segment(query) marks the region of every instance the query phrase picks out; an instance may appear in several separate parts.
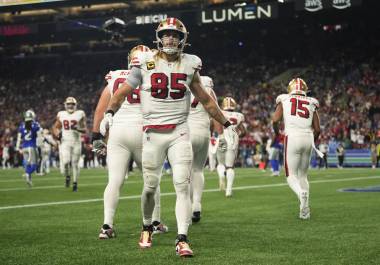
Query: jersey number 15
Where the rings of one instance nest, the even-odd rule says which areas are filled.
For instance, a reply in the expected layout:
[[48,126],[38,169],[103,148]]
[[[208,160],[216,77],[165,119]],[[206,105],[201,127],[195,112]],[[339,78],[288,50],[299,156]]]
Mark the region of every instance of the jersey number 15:
[[308,101],[302,100],[296,98],[292,98],[290,99],[291,105],[291,115],[294,116],[298,116],[302,118],[309,118],[310,114],[308,108],[304,106],[306,105],[310,105]]

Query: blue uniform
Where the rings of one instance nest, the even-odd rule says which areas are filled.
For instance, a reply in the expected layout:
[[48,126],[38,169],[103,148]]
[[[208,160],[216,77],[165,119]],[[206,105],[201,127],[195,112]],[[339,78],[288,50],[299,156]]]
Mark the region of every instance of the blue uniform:
[[19,127],[18,131],[21,135],[22,143],[22,148],[32,147],[35,148],[37,147],[36,143],[37,137],[37,133],[41,128],[38,122],[34,121],[33,120],[31,127],[31,129],[29,130],[25,127],[25,123],[23,121]]
[[20,133],[22,142],[23,157],[24,159],[23,163],[25,168],[25,171],[28,176],[28,180],[31,181],[31,174],[36,170],[37,166],[37,146],[36,142],[37,138],[37,134],[38,132],[41,128],[38,122],[33,121],[30,129],[27,129],[24,122],[19,126],[18,132]]

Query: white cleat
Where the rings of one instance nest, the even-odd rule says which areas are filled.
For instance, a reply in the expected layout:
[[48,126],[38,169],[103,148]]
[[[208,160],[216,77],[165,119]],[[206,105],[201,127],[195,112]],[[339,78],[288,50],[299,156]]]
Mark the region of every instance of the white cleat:
[[227,198],[233,197],[232,196],[232,189],[227,189],[225,195]]
[[303,220],[309,220],[310,218],[310,207],[305,207],[301,209],[300,208],[299,218]]
[[167,233],[168,231],[168,227],[165,225],[161,223],[159,225],[155,226],[153,226],[153,234],[160,234]]

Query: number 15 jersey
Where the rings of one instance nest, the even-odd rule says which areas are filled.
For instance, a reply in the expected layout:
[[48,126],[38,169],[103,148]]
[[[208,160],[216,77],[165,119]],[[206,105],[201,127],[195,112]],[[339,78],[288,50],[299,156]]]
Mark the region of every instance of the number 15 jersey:
[[316,110],[319,106],[319,102],[314,98],[296,94],[282,94],[277,97],[276,101],[276,105],[281,103],[283,108],[283,116],[285,127],[285,134],[287,135],[293,133],[312,133],[312,123],[313,115]]
[[164,129],[175,128],[176,125],[186,122],[189,113],[190,105],[190,98],[191,94],[189,88],[195,72],[201,69],[201,60],[197,56],[184,53],[181,53],[176,61],[170,62],[163,59],[155,52],[149,52],[139,53],[136,57],[132,58],[131,65],[138,67],[141,71],[141,80],[140,93],[143,118],[143,126],[144,130],[152,128],[157,129]]

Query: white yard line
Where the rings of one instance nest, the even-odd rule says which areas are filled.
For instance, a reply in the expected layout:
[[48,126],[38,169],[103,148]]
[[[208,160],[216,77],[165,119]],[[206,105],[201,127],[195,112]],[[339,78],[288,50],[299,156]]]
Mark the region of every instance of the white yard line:
[[[97,198],[95,199],[80,200],[68,201],[62,201],[42,203],[30,204],[18,205],[6,206],[0,207],[0,210],[17,209],[22,208],[26,208],[39,207],[57,205],[74,204],[87,203],[103,201],[103,198]],[[322,180],[308,181],[311,183],[319,183],[340,182],[353,181],[357,180],[376,179],[380,179],[380,176],[370,176],[366,177],[347,178],[343,179],[332,179]],[[241,190],[254,189],[267,188],[285,186],[289,185],[286,183],[278,183],[276,184],[254,185],[246,186],[234,187],[234,190]],[[133,195],[131,196],[126,196],[120,197],[120,200],[129,199],[138,199],[142,195]],[[171,196],[175,195],[175,192],[171,192],[167,193],[161,193],[161,196]],[[208,189],[203,191],[206,193],[211,192],[219,192],[219,189]]]

